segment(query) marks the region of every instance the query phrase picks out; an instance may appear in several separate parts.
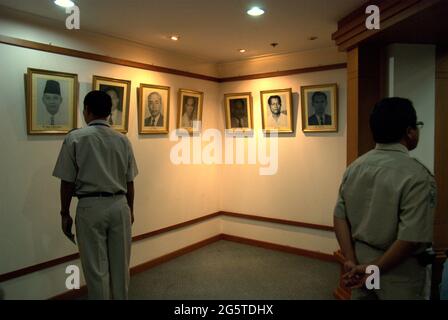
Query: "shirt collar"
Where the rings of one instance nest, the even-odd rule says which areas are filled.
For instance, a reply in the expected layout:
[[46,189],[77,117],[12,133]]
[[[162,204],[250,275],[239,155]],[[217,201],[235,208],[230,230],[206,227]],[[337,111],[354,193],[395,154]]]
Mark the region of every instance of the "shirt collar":
[[96,119],[98,120],[94,120],[88,123],[88,126],[94,125],[96,124],[105,125],[109,127],[110,127],[110,125],[107,120],[100,120]]
[[409,150],[403,145],[400,143],[382,144],[377,143],[375,148],[376,150],[395,151],[402,152],[408,154],[409,154]]

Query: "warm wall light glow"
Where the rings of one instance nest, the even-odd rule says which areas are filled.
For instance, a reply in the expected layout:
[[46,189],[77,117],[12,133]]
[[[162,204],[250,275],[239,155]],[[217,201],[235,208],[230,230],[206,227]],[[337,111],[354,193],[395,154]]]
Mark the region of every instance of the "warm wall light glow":
[[252,16],[259,16],[263,14],[264,14],[264,10],[263,10],[258,7],[255,7],[251,8],[251,9],[247,11],[247,15],[248,14]]
[[59,6],[66,8],[69,8],[74,6],[75,5],[73,1],[69,0],[55,0],[54,3]]
[[245,53],[246,51],[246,49],[239,49],[240,54],[241,53]]
[[174,35],[169,38],[174,41],[178,41],[179,40],[179,36]]

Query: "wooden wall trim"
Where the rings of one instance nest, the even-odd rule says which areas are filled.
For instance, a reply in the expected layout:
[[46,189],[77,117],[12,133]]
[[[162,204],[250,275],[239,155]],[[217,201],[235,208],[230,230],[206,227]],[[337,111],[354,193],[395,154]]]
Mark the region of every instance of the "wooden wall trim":
[[360,52],[359,48],[353,48],[347,52],[348,63],[347,74],[347,152],[347,166],[357,159],[359,155],[358,144],[359,146],[359,136],[358,132],[359,128],[359,121],[358,123],[359,113],[358,103],[359,97],[359,60]]
[[436,229],[435,230],[435,249],[446,250],[448,247],[448,187],[448,133],[448,47],[439,47],[437,49],[436,67],[435,116],[435,159],[434,167],[437,184],[437,204],[435,218]]
[[302,68],[282,71],[264,73],[248,75],[220,78],[219,82],[229,82],[250,80],[259,79],[269,78],[274,77],[287,76],[291,75],[308,73],[340,69],[345,69],[348,65],[345,63],[339,63],[341,64],[322,65],[322,66]]
[[432,283],[432,298],[436,299],[440,298],[439,287],[442,277],[443,264],[446,258],[445,253],[448,248],[448,169],[447,165],[448,161],[448,86],[448,46],[437,46],[436,65],[435,116],[435,148],[434,169],[437,186],[437,205],[435,213],[433,247],[437,254],[436,262],[433,264]]
[[[75,260],[79,258],[79,253],[73,254],[51,260],[28,267],[20,269],[10,272],[4,274],[0,274],[0,283],[32,273],[56,266],[60,264]],[[202,222],[211,219],[221,216],[219,212],[217,212],[177,224],[167,227],[136,236],[132,237],[132,242],[136,242],[178,229],[184,228],[188,226]]]
[[220,216],[220,212],[215,212],[217,213],[214,213],[197,218],[177,224],[167,227],[163,228],[133,237],[131,241],[135,242],[146,239],[171,231],[182,228],[205,221],[211,219],[215,218]]
[[[131,268],[130,270],[131,276],[148,270],[156,266],[174,259],[208,245],[221,240],[231,241],[272,250],[280,251],[325,261],[336,262],[336,258],[332,255],[324,253],[318,252],[292,247],[261,241],[225,234],[220,234],[183,248],[158,258],[154,259]],[[78,298],[87,294],[87,288],[84,284],[79,290],[71,290],[55,296],[48,300],[65,300]]]
[[79,258],[79,253],[74,253],[76,254],[72,254],[62,257],[58,258],[44,262],[20,269],[0,275],[0,283],[29,274],[49,268],[71,261]]
[[142,272],[173,259],[208,245],[223,239],[222,233],[217,235],[209,238],[175,251],[144,263],[134,267],[130,269],[131,276]]
[[[133,237],[131,241],[136,242],[179,229],[222,216],[227,216],[258,221],[268,222],[273,223],[320,230],[329,231],[334,231],[333,227],[287,220],[272,218],[250,215],[220,211],[184,222],[163,228]],[[79,258],[79,253],[73,254],[51,260],[31,266],[16,270],[8,273],[0,274],[0,283],[27,275],[39,271],[65,263]]]
[[221,215],[229,217],[252,220],[255,221],[259,221],[279,224],[298,227],[310,229],[314,229],[319,230],[334,232],[334,227],[332,226],[321,225],[309,223],[280,219],[261,216],[237,213],[221,211]]
[[335,258],[333,255],[325,253],[315,251],[307,250],[289,246],[283,245],[257,240],[226,234],[222,234],[222,240],[225,240],[250,245],[273,250],[280,251],[297,255],[304,256],[316,259],[327,261],[336,262]]
[[[354,47],[371,37],[417,13],[426,9],[440,2],[442,0],[377,0],[368,2],[342,19],[338,23],[338,29],[332,36],[341,51],[345,51]],[[365,13],[365,8],[372,3],[379,6],[381,14],[381,30],[368,30],[365,26],[365,21],[367,17]]]
[[0,43],[30,49],[51,53],[74,57],[90,60],[108,63],[130,67],[157,72],[171,74],[204,80],[220,83],[227,82],[249,80],[283,76],[315,72],[331,70],[342,69],[346,68],[346,63],[326,65],[296,69],[273,72],[222,78],[215,77],[169,68],[129,60],[111,57],[107,56],[83,51],[60,47],[42,43],[0,35]]
[[41,51],[57,54],[74,57],[108,63],[130,67],[146,70],[183,76],[193,78],[215,82],[219,82],[219,78],[209,76],[175,69],[169,68],[123,59],[111,57],[99,54],[50,45],[42,43],[26,40],[0,35],[0,43]]
[[384,97],[385,86],[382,82],[386,79],[381,73],[386,71],[386,65],[385,52],[381,47],[370,45],[365,45],[350,49],[347,53],[348,60],[347,77],[347,165],[351,164],[357,158],[375,147],[375,143],[369,127],[369,118],[374,106],[380,99]]

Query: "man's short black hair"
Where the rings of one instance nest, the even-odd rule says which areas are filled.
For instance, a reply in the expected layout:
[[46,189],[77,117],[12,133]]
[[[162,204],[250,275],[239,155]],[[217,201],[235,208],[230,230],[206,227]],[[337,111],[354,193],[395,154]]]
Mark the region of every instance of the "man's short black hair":
[[94,115],[98,117],[104,118],[110,115],[111,113],[112,101],[109,95],[102,91],[96,90],[88,93],[84,100],[84,108],[85,108]]
[[270,96],[268,99],[268,104],[271,105],[271,101],[272,99],[276,99],[278,100],[278,104],[281,105],[282,101],[281,103],[281,99],[279,95],[272,95],[274,96]]
[[313,93],[312,97],[311,99],[313,103],[314,101],[317,96],[321,96],[325,98],[326,102],[327,100],[327,96],[324,92],[320,91],[317,91]]
[[395,97],[396,98],[385,98],[376,104],[370,116],[370,126],[374,139],[376,143],[397,143],[406,135],[408,127],[417,128],[417,117],[416,112],[411,101],[407,99]]

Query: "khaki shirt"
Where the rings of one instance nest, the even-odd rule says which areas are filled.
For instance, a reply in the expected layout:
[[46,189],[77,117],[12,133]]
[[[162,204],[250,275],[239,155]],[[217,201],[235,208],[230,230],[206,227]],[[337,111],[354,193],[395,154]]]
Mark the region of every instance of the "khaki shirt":
[[52,175],[65,181],[75,183],[75,194],[79,195],[97,192],[103,192],[116,193],[121,191],[127,193],[127,182],[132,182],[137,175],[138,171],[131,144],[125,135],[117,132],[111,128],[107,121],[100,120],[96,120],[89,123],[88,127],[72,131],[66,137],[63,144]]
[[397,240],[426,243],[431,243],[433,238],[433,220],[436,197],[436,184],[433,176],[427,168],[415,159],[410,156],[406,147],[400,144],[378,144],[375,149],[360,157],[347,168],[340,187],[338,200],[334,212],[335,217],[347,219],[350,224],[353,239],[364,242],[375,248],[386,250]]

